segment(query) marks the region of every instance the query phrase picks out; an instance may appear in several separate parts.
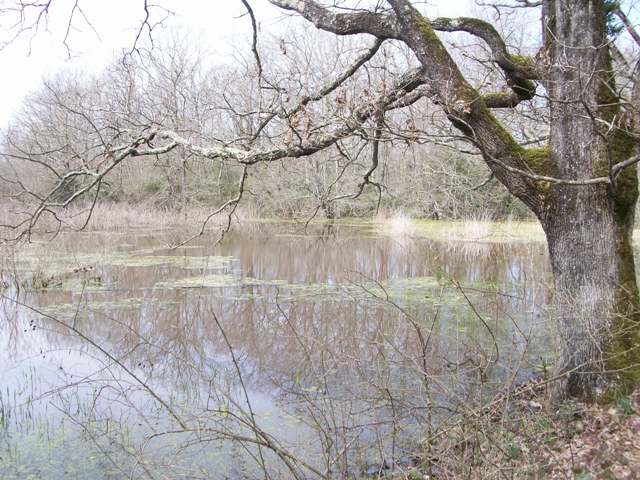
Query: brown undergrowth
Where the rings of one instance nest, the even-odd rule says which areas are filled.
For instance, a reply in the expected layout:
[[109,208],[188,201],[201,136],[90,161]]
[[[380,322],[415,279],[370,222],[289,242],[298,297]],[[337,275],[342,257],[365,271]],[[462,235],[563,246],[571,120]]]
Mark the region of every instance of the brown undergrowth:
[[[105,202],[90,206],[81,206],[73,205],[53,216],[48,214],[43,214],[31,230],[31,234],[49,234],[64,231],[113,231],[139,229],[163,230],[181,228],[188,228],[195,231],[199,230],[205,222],[208,228],[217,229],[228,225],[228,210],[210,218],[212,210],[200,207],[183,210],[164,209],[156,207],[149,203],[130,204]],[[29,229],[28,215],[16,207],[8,205],[0,205],[0,222],[3,226],[0,234],[7,238],[11,238]],[[236,208],[231,219],[236,222],[254,219],[256,214],[250,208]],[[15,224],[15,228],[9,227]]]
[[534,395],[500,399],[492,408],[487,409],[474,418],[466,418],[452,426],[441,439],[421,452],[420,465],[404,471],[396,478],[417,479],[595,479],[640,479],[640,387],[631,395],[618,398],[616,402],[606,405],[567,401],[554,408],[547,407],[547,392],[539,391]]

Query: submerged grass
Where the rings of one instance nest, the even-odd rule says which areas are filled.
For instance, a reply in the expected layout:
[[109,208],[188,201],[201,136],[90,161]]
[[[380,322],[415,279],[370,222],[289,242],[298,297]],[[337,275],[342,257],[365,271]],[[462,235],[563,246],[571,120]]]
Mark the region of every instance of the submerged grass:
[[[394,279],[378,283],[360,278],[356,281],[306,283],[289,283],[283,280],[268,280],[245,277],[239,272],[229,273],[227,267],[232,265],[231,257],[201,256],[172,256],[149,250],[140,250],[129,253],[114,253],[106,252],[96,255],[92,261],[90,253],[84,256],[67,255],[43,261],[41,266],[64,267],[63,273],[68,273],[70,261],[75,265],[80,261],[93,264],[126,268],[162,267],[169,266],[187,270],[191,269],[204,270],[200,276],[192,272],[178,272],[177,275],[189,275],[173,280],[162,277],[162,281],[155,284],[154,298],[134,298],[97,302],[86,302],[82,308],[101,310],[123,309],[140,310],[147,301],[155,306],[167,291],[178,288],[189,288],[236,289],[236,292],[220,291],[212,293],[223,295],[225,299],[238,300],[262,298],[273,302],[274,288],[283,294],[279,298],[285,302],[303,301],[308,297],[334,302],[341,302],[355,299],[359,301],[386,301],[388,297],[402,305],[415,304],[444,305],[455,320],[450,327],[457,331],[474,328],[478,330],[478,334],[469,337],[477,340],[484,329],[469,311],[465,298],[448,283],[446,276],[441,275]],[[353,227],[371,234],[398,235],[447,240],[513,241],[513,237],[486,223],[476,222],[470,225],[410,220],[404,219],[389,225],[379,220],[358,221],[346,219],[335,223],[344,227]],[[43,475],[46,479],[46,472],[31,469],[30,464],[46,464],[47,459],[21,457],[14,463],[6,465],[8,478],[27,478],[31,475]],[[95,281],[96,275],[92,273],[85,276],[79,275],[66,279],[58,288],[75,292],[91,288],[97,290],[111,288],[106,282]],[[46,307],[53,314],[63,314],[77,310],[77,305],[66,303]],[[513,439],[505,437],[503,448],[514,457],[518,457],[518,446]],[[521,234],[522,241],[531,241],[531,232],[528,225]],[[473,285],[468,286],[482,288],[492,288],[500,285]],[[63,475],[74,475],[77,471],[63,470]],[[155,312],[151,310],[148,317],[153,317]],[[98,472],[103,465],[95,466]]]
[[314,236],[305,227],[331,226],[342,227],[351,227],[359,229],[366,235],[420,238],[444,241],[465,241],[499,243],[542,243],[546,241],[542,228],[538,222],[532,221],[501,221],[479,220],[433,220],[409,218],[402,215],[389,217],[322,219],[314,219],[309,222],[294,220],[264,219],[253,220],[257,223],[294,225],[301,228],[293,233],[282,233],[278,236],[305,237]]
[[[93,301],[87,302],[82,306],[89,309],[102,311],[123,310],[137,310],[147,301],[143,298],[127,298],[110,301]],[[69,314],[75,314],[79,309],[78,303],[60,303],[45,306],[39,308],[39,311],[47,315],[64,318]],[[170,303],[157,301],[153,303]]]
[[[350,226],[364,228],[376,233],[391,236],[404,236],[443,241],[493,243],[546,243],[546,238],[541,225],[536,221],[502,221],[480,220],[438,220],[416,219],[401,216],[397,217],[364,219],[318,220],[311,223],[322,224],[330,223],[343,226]],[[635,245],[640,246],[640,228],[635,228],[633,236]]]
[[[405,229],[412,237],[449,241],[466,241],[500,243],[511,243],[515,242],[530,243],[545,243],[544,233],[539,223],[535,222],[497,222],[482,220],[456,221],[418,220],[412,218]],[[393,227],[398,224],[392,219],[382,220],[380,226],[387,235],[393,235],[398,232]]]
[[223,256],[191,256],[177,255],[173,256],[159,255],[131,256],[126,256],[125,255],[107,260],[106,265],[130,267],[144,267],[164,265],[169,265],[177,268],[202,270],[211,269],[222,269],[230,266],[233,257]]

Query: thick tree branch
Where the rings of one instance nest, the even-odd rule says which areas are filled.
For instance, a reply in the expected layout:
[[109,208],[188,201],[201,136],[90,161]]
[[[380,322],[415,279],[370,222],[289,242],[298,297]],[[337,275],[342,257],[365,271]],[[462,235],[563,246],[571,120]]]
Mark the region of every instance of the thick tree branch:
[[529,98],[525,98],[515,92],[500,92],[498,93],[490,93],[482,95],[482,98],[488,108],[513,108],[517,106],[523,100]]
[[440,105],[453,125],[458,129],[481,150],[491,170],[496,176],[511,192],[522,200],[535,212],[541,213],[542,201],[534,182],[528,178],[500,167],[494,162],[487,161],[492,158],[499,159],[504,165],[526,172],[529,168],[525,160],[526,152],[499,123],[491,113],[481,96],[466,80],[427,20],[412,6],[410,0],[389,0],[401,25],[401,37],[414,52],[425,69],[426,82],[434,92],[434,101]]
[[[405,42],[414,52],[424,68],[426,80],[433,101],[442,107],[452,124],[486,154],[485,158],[497,158],[514,169],[527,171],[529,167],[523,159],[525,151],[498,122],[488,108],[508,107],[533,94],[534,87],[520,70],[520,63],[530,76],[535,76],[529,61],[518,61],[506,52],[506,46],[494,28],[484,22],[473,23],[470,19],[440,19],[434,24],[444,31],[467,31],[485,39],[510,78],[517,98],[509,95],[495,94],[485,99],[468,83],[436,34],[431,22],[421,15],[411,4],[410,0],[389,0],[396,16],[369,12],[336,13],[312,0],[269,0],[274,4],[286,9],[296,11],[319,28],[341,35],[368,33],[381,38],[396,38]],[[501,168],[496,163],[487,162],[497,178],[512,192],[537,212],[541,211],[541,200],[533,180]]]
[[398,38],[398,25],[394,17],[389,15],[363,11],[351,13],[336,13],[312,0],[269,0],[272,4],[289,11],[294,11],[313,23],[316,27],[339,35],[370,34],[382,39],[389,38]]
[[536,84],[530,79],[539,79],[540,75],[533,58],[510,54],[504,41],[501,36],[493,26],[487,22],[474,18],[460,17],[458,18],[440,18],[430,21],[433,30],[447,32],[465,32],[482,39],[489,47],[495,61],[505,74],[507,82],[513,93],[503,93],[491,94],[485,97],[488,108],[511,108],[517,106],[522,100],[529,100],[535,96]]
[[[293,145],[267,150],[255,149],[243,150],[228,146],[204,147],[196,145],[172,131],[163,131],[157,132],[156,137],[171,140],[170,145],[181,145],[192,153],[208,158],[228,159],[235,160],[242,164],[249,165],[264,162],[271,162],[287,158],[293,158],[307,156],[324,149],[334,144],[339,140],[347,137],[364,124],[375,113],[378,108],[386,109],[424,83],[422,69],[414,69],[402,76],[398,81],[395,87],[374,102],[366,102],[360,105],[341,127],[329,133],[318,133]],[[140,155],[147,154],[145,151],[135,152]]]
[[[489,23],[475,18],[465,17],[459,17],[457,18],[438,18],[430,21],[432,28],[437,31],[448,32],[465,32],[482,39],[489,47],[492,53],[494,61],[509,75],[512,80],[523,83],[528,79],[536,79],[540,78],[540,73],[537,68],[533,58],[510,54],[504,41],[501,36],[493,26]],[[525,92],[530,88],[524,88]]]
[[514,4],[500,3],[489,2],[491,3],[476,0],[477,5],[482,6],[492,7],[497,9],[500,8],[518,9],[519,8],[533,8],[538,7],[542,5],[542,1],[526,0],[514,0],[518,3]]
[[[500,98],[492,98],[490,108],[505,108],[515,106],[520,101],[533,98],[537,86],[530,80],[541,78],[533,58],[510,54],[503,39],[493,26],[487,22],[473,18],[461,17],[459,18],[438,18],[429,22],[434,30],[445,32],[465,32],[482,39],[491,49],[494,60],[504,72],[510,87],[516,95],[507,97],[501,94]],[[367,33],[382,39],[389,38],[401,39],[400,25],[396,18],[389,15],[369,12],[336,13],[312,0],[269,0],[273,4],[285,9],[295,11],[321,29],[341,35]]]
[[536,174],[532,172],[522,170],[509,166],[497,159],[493,158],[488,159],[488,163],[494,163],[504,169],[511,172],[531,179],[537,181],[550,183],[560,185],[568,185],[579,186],[599,184],[614,185],[617,177],[621,174],[624,169],[640,162],[640,155],[636,155],[624,161],[617,164],[613,165],[610,176],[604,176],[581,180],[565,179],[549,176]]
[[640,46],[640,34],[636,30],[627,15],[618,8],[615,11],[615,15],[620,19],[625,26],[630,35],[638,46]]
[[[243,175],[238,190],[238,196],[228,202],[211,214],[207,221],[214,215],[228,209],[233,213],[242,196],[248,167],[261,162],[271,162],[286,158],[307,156],[322,150],[351,135],[378,112],[389,109],[397,102],[401,100],[424,83],[423,70],[415,69],[402,76],[393,88],[373,100],[365,100],[341,126],[332,130],[313,134],[296,144],[266,150],[260,149],[245,150],[223,144],[208,147],[198,146],[188,139],[171,130],[152,130],[130,142],[105,151],[105,160],[98,170],[81,169],[68,172],[63,175],[59,174],[55,185],[45,194],[37,197],[38,203],[28,217],[17,224],[5,226],[18,231],[17,239],[24,235],[29,239],[34,227],[44,213],[55,214],[55,209],[65,208],[79,198],[94,190],[114,168],[127,158],[141,156],[155,156],[167,153],[181,145],[186,151],[206,158],[234,160],[243,166]],[[63,200],[58,200],[59,194],[75,178],[88,179],[84,184]],[[158,139],[167,141],[164,145],[158,146],[153,145]]]

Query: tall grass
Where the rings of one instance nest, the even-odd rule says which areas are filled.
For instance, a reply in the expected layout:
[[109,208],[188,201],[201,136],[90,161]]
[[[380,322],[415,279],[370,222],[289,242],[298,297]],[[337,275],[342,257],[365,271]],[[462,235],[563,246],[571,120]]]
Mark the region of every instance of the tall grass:
[[[184,210],[158,208],[151,203],[143,203],[135,204],[102,202],[95,205],[93,209],[78,205],[71,205],[58,215],[59,221],[49,216],[42,216],[34,231],[41,232],[53,232],[61,228],[65,230],[104,231],[139,229],[172,229],[182,227],[187,227],[199,228],[214,209],[209,209],[202,207],[194,207]],[[13,214],[11,208],[3,207],[0,214],[0,224],[9,225],[17,223],[24,216]],[[255,218],[255,213],[249,208],[237,207],[233,217],[237,221],[243,221]],[[224,212],[208,220],[207,227],[214,228],[227,224],[227,217]]]

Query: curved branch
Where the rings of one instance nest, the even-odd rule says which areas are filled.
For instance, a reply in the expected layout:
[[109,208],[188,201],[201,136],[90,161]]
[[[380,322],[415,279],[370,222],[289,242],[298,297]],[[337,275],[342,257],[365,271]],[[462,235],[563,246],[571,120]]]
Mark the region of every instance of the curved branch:
[[[491,50],[495,61],[505,73],[509,85],[516,96],[502,97],[499,103],[494,99],[495,105],[490,108],[505,108],[517,105],[519,101],[531,99],[535,95],[536,85],[530,80],[541,78],[533,58],[510,54],[502,37],[490,23],[470,17],[460,17],[458,18],[438,18],[434,20],[426,20],[434,30],[445,32],[465,32],[480,38],[485,41]],[[403,40],[401,30],[402,20],[398,21],[402,14],[396,13],[396,17],[385,14],[362,11],[351,13],[336,13],[312,0],[268,0],[273,4],[286,10],[295,11],[321,29],[340,35],[347,35],[367,33],[382,39],[390,38]]]
[[620,19],[625,26],[630,35],[638,46],[640,46],[640,34],[636,30],[627,15],[623,13],[619,7],[615,11],[615,15]]
[[350,13],[336,13],[313,0],[268,0],[274,5],[286,10],[296,12],[311,22],[318,28],[340,35],[370,34],[382,39],[399,38],[399,25],[393,16],[365,11]]
[[505,74],[509,86],[514,94],[493,94],[488,100],[488,107],[493,108],[508,108],[517,106],[520,101],[533,99],[537,85],[531,79],[540,79],[541,75],[533,58],[510,54],[503,39],[496,29],[489,23],[475,18],[465,17],[457,18],[440,18],[430,21],[432,28],[437,31],[448,32],[464,32],[482,39],[489,47],[492,53],[493,59]]
[[513,108],[520,104],[521,101],[532,98],[533,97],[524,97],[524,98],[514,91],[515,92],[506,92],[490,93],[482,95],[482,98],[488,108]]
[[250,17],[251,22],[252,26],[252,50],[256,63],[258,76],[258,80],[262,78],[262,65],[257,45],[258,28],[254,12],[248,1],[249,0],[241,0],[247,11]]
[[[396,38],[407,44],[413,51],[424,68],[426,86],[434,102],[442,107],[450,122],[483,151],[495,158],[500,158],[515,169],[526,170],[526,165],[522,158],[522,148],[492,115],[488,107],[496,108],[514,105],[523,98],[530,98],[536,88],[524,75],[520,64],[527,67],[525,73],[535,76],[528,65],[529,61],[518,61],[506,51],[506,46],[493,27],[485,22],[474,22],[469,19],[439,19],[433,23],[441,30],[460,31],[465,30],[483,38],[492,46],[492,51],[510,79],[511,86],[518,98],[500,95],[489,96],[485,99],[468,83],[436,34],[431,22],[419,13],[409,0],[388,0],[395,14],[375,14],[371,12],[337,13],[313,0],[269,0],[272,4],[297,12],[319,28],[341,35],[368,33],[383,38]],[[541,199],[532,180],[518,175],[490,164],[496,176],[510,191],[528,204],[533,211],[541,211]],[[303,150],[301,146],[292,148]]]
[[510,73],[522,79],[536,79],[540,78],[540,73],[537,69],[533,58],[510,54],[504,41],[494,26],[487,22],[476,18],[466,17],[460,17],[456,18],[438,18],[430,21],[432,28],[437,31],[448,32],[465,32],[481,39],[489,46],[496,62],[506,73]]
[[[332,145],[351,134],[373,116],[378,109],[387,110],[424,83],[423,69],[414,69],[403,75],[389,92],[380,96],[377,100],[365,102],[356,109],[350,118],[345,120],[345,124],[330,133],[319,134],[301,141],[297,144],[268,150],[242,150],[228,146],[202,147],[196,145],[172,131],[165,131],[157,132],[157,136],[171,141],[170,145],[180,145],[195,154],[211,159],[218,158],[235,160],[242,164],[249,165],[263,162],[267,163],[287,158],[294,158],[308,156]],[[148,154],[144,150],[135,152],[140,155]]]
[[[523,149],[491,113],[482,96],[469,84],[445,47],[436,34],[430,22],[426,19],[414,8],[409,0],[389,0],[402,26],[402,39],[414,52],[425,70],[426,82],[434,92],[433,100],[442,107],[450,122],[483,152],[485,158],[499,158],[510,167],[519,170],[526,171],[526,164],[522,157]],[[543,202],[533,180],[497,166],[493,163],[487,161],[488,166],[496,176],[512,193],[523,201],[535,212],[542,212]]]
[[[51,213],[55,215],[54,210],[63,208],[94,190],[113,169],[127,158],[142,156],[155,156],[167,153],[179,146],[184,147],[186,151],[203,157],[235,160],[244,167],[238,190],[238,196],[228,201],[210,215],[203,225],[204,229],[209,219],[224,210],[230,211],[232,216],[242,197],[249,166],[261,162],[271,162],[282,159],[308,156],[332,145],[350,135],[378,112],[387,109],[391,109],[393,104],[425,83],[422,69],[414,69],[402,76],[391,90],[375,99],[366,99],[341,126],[329,131],[315,134],[294,145],[286,145],[266,150],[256,148],[244,150],[223,144],[207,147],[199,146],[175,132],[151,130],[125,144],[113,147],[104,151],[105,161],[101,162],[99,169],[93,172],[87,168],[71,171],[59,176],[55,185],[41,197],[36,195],[37,203],[26,219],[18,224],[4,226],[19,231],[16,240],[24,236],[29,240],[34,227],[45,213]],[[66,198],[57,200],[58,193],[75,178],[83,178],[87,181]],[[158,139],[167,140],[164,145],[154,147],[153,142]],[[30,192],[23,185],[23,191]]]

